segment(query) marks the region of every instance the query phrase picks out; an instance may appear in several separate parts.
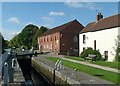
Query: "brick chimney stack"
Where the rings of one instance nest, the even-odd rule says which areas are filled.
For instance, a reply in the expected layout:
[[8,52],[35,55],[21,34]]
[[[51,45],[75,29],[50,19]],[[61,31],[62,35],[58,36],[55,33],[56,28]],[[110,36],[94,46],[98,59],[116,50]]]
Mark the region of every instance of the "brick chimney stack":
[[98,13],[96,17],[97,22],[98,21],[103,18],[103,17],[102,13]]

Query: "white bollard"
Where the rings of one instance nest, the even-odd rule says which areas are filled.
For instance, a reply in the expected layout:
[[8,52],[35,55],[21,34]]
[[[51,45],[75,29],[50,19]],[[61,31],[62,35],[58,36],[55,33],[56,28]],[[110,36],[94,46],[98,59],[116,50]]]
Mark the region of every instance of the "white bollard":
[[57,60],[56,64],[55,62],[55,69],[57,69],[57,66],[60,60]]
[[60,69],[61,61],[60,59],[57,66],[57,70],[59,70]]
[[15,66],[15,58],[13,58],[12,61],[12,68],[16,67]]
[[62,59],[60,62],[60,67],[58,68],[62,69]]
[[4,86],[8,86],[8,64],[9,63],[5,62],[4,67]]
[[64,71],[64,63],[63,65],[64,61],[63,59],[62,62],[62,68]]
[[18,68],[19,66],[17,60],[17,58],[13,58],[12,61],[12,68]]

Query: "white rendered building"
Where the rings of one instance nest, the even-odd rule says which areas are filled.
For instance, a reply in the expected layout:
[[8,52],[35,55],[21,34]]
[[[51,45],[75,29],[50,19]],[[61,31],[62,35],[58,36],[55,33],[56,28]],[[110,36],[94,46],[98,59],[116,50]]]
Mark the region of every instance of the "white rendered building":
[[120,17],[120,14],[115,15],[105,18],[102,17],[104,16],[100,13],[98,13],[97,18],[98,19],[94,22],[89,23],[80,33],[79,36],[79,54],[85,49],[89,47],[90,47],[96,50],[99,50],[100,52],[103,56],[103,57],[107,57],[107,61],[114,61],[115,59],[115,54],[116,54],[115,50],[116,46],[116,42],[118,39],[118,35],[120,35],[120,23],[118,21],[118,17]]

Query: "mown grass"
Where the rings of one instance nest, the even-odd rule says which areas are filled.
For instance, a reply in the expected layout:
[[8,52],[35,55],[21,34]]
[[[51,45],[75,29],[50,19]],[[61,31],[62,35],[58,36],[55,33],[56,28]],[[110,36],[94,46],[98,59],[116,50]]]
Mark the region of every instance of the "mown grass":
[[[116,84],[120,83],[118,81],[118,75],[119,74],[108,71],[104,70],[91,67],[76,63],[65,60],[64,61],[64,65],[69,67],[73,69],[77,69],[79,71],[89,74],[94,76],[97,75],[102,75],[100,76],[96,76],[102,79],[104,79],[114,83]],[[60,58],[58,58],[48,57],[47,59],[52,61],[55,62]]]
[[120,65],[120,62],[107,62],[101,61],[97,61],[95,62],[91,62],[91,63],[103,66],[108,66],[109,67],[118,69],[120,67],[119,63]]
[[65,58],[76,60],[80,61],[84,61],[84,59],[80,57],[70,56],[65,56]]
[[[90,60],[90,63],[99,65],[104,66],[105,66],[118,69],[119,67],[120,69],[120,62],[109,62],[101,61],[97,61],[91,62]],[[65,56],[65,58],[76,60],[80,61],[84,61],[84,59],[80,57],[69,56]]]

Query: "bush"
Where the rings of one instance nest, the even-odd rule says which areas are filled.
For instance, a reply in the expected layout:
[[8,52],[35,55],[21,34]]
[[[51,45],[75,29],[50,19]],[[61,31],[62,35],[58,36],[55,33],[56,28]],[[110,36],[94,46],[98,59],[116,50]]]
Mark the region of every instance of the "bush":
[[89,57],[88,56],[88,54],[92,54],[96,55],[96,60],[101,60],[102,56],[98,50],[93,50],[92,48],[89,48],[85,49],[82,53],[81,51],[81,56],[80,54],[81,58]]
[[119,52],[120,54],[120,48],[117,48],[116,51],[115,61],[119,61],[120,63],[120,57]]

